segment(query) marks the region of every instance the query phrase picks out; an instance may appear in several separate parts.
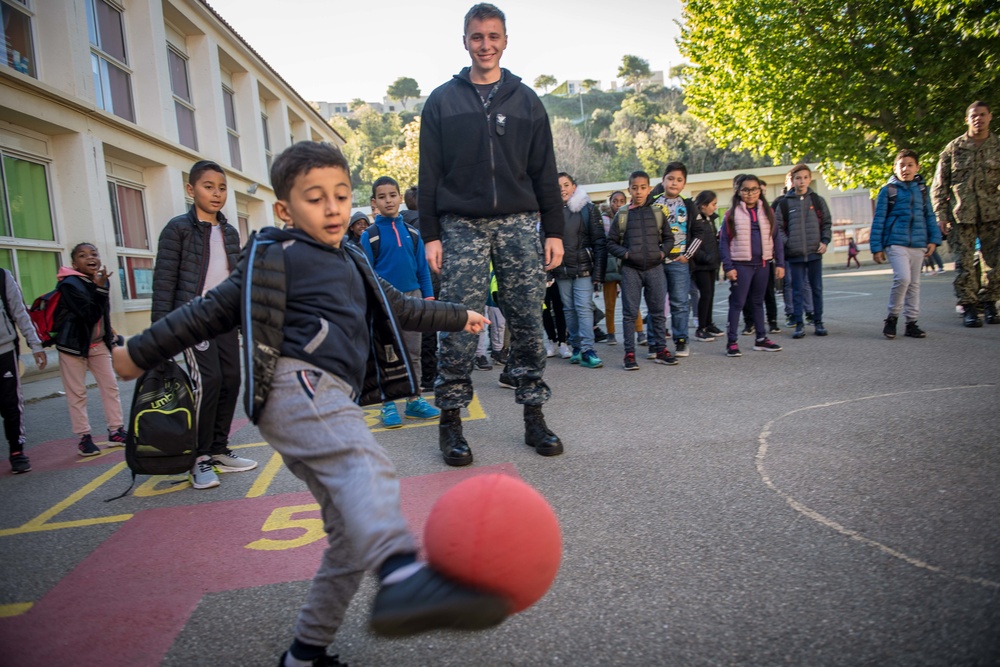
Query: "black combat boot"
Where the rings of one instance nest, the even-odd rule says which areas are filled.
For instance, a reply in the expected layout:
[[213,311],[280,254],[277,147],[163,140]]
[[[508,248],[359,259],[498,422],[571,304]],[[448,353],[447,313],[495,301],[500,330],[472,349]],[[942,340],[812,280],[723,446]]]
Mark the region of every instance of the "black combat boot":
[[972,328],[978,328],[983,326],[982,320],[979,319],[977,308],[975,304],[964,304],[963,307],[964,312],[963,317],[963,323],[965,327]]
[[439,426],[439,444],[445,463],[450,466],[459,467],[469,465],[473,462],[473,455],[469,446],[463,435],[460,413],[460,409],[446,409],[441,411]]
[[563,453],[564,449],[561,441],[546,425],[542,411],[542,405],[524,405],[525,443],[535,449],[537,453],[543,456],[555,456]]
[[998,316],[998,312],[995,303],[991,302],[982,305],[982,309],[984,314],[985,323],[990,324],[1000,324],[1000,316]]

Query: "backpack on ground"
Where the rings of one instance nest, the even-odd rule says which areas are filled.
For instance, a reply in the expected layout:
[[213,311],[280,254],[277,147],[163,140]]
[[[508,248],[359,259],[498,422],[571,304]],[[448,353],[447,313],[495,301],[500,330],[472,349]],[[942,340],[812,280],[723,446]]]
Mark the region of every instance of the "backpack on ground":
[[56,289],[36,298],[28,310],[29,317],[44,348],[55,345],[57,333],[56,328],[56,317],[57,309],[61,299],[61,293]]
[[171,475],[185,473],[191,469],[197,457],[198,441],[196,426],[196,404],[188,375],[175,361],[168,360],[145,372],[136,382],[129,419],[125,447],[125,460],[132,473],[132,482],[126,491],[112,500],[126,496],[134,485],[136,475]]
[[[377,224],[373,224],[367,228],[368,237],[372,252],[373,264],[377,259],[379,254],[380,234]],[[403,221],[403,225],[409,233],[412,239],[414,256],[416,256],[418,246],[418,242],[420,238],[420,233],[416,228]]]

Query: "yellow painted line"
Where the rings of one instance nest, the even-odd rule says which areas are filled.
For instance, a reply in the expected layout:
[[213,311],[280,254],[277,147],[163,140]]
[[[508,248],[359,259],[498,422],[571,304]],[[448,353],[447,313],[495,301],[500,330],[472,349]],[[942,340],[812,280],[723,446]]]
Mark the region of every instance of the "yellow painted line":
[[[0,530],[0,536],[3,536],[51,529],[46,525],[47,521],[77,502],[115,476],[126,467],[126,463],[122,461],[112,467],[107,471],[46,511],[17,528]],[[128,520],[132,514],[83,520],[79,522],[65,522],[66,525],[58,524],[51,524],[60,527],[67,527],[79,525],[91,525],[99,523],[118,522]]]
[[0,618],[7,618],[17,616],[25,613],[33,607],[34,602],[28,602],[26,603],[16,603],[0,605]]
[[[403,426],[392,429],[387,429],[381,426],[381,406],[370,406],[363,409],[365,416],[365,421],[371,432],[375,433],[391,431],[396,431],[402,429],[432,426],[437,426],[439,422],[436,418],[427,420],[416,420],[403,418]],[[474,420],[485,419],[486,415],[476,394],[474,394],[472,400],[467,408],[469,415],[465,420]]]
[[274,478],[282,466],[283,461],[279,453],[275,452],[274,453],[258,475],[245,497],[250,498],[260,497],[265,494]]
[[247,444],[237,445],[229,445],[229,448],[233,450],[258,447],[269,446],[269,445],[265,440],[260,442]]
[[105,524],[110,523],[122,523],[132,518],[134,514],[123,514],[105,517],[101,517],[89,519],[84,519],[62,522],[50,522],[39,524],[26,524],[20,527],[8,529],[0,530],[0,537],[40,532],[44,532],[69,528],[74,528]]

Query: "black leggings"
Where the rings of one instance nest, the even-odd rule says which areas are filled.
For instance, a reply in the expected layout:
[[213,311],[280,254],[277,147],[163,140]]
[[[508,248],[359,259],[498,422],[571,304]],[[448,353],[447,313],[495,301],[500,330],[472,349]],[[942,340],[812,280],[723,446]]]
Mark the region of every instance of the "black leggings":
[[692,272],[692,279],[699,293],[699,297],[697,305],[698,329],[705,329],[713,325],[713,313],[716,270],[696,270]]
[[[774,261],[769,261],[768,266],[769,270],[768,279],[766,290],[764,297],[764,302],[766,313],[766,318],[768,323],[777,321],[777,309],[775,291],[775,265]],[[748,300],[743,310],[744,321],[748,327],[754,322],[753,309],[752,303]]]

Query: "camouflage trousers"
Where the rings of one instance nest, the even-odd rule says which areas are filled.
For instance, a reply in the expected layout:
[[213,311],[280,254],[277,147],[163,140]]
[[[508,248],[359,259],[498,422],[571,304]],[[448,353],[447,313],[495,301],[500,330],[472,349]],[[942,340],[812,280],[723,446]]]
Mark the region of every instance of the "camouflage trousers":
[[[538,226],[538,213],[520,213],[486,218],[468,218],[445,214],[440,220],[442,249],[441,300],[462,304],[470,310],[482,313],[489,288],[489,267],[491,259],[498,286],[498,293],[511,341],[508,363],[505,370],[516,382],[515,399],[518,404],[541,405],[549,399],[551,391],[543,379],[546,358],[543,343],[542,306],[545,293],[545,277],[542,246]],[[478,335],[462,332],[439,332],[438,372],[434,387],[436,406],[443,410],[465,407],[471,402],[473,394],[471,378]]]
[[[949,240],[955,249],[957,274],[954,280],[954,290],[959,304],[994,303],[1000,300],[1000,221],[978,224],[953,224]],[[982,276],[981,287],[975,255],[975,246],[978,237],[983,263],[989,267],[987,272]]]

